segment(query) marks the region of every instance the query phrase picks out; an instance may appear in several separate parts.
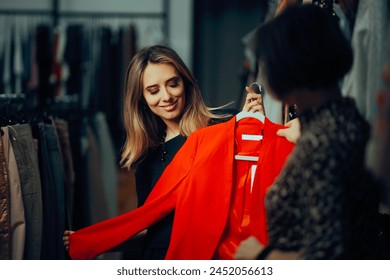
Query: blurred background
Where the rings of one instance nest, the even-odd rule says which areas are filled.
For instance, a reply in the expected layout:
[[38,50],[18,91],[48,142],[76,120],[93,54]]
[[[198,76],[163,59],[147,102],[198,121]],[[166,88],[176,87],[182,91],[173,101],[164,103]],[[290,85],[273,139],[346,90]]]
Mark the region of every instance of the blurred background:
[[[211,1],[203,0],[115,0],[111,1],[95,0],[0,0],[0,16],[8,18],[3,26],[15,30],[23,30],[21,36],[31,36],[31,34],[26,34],[27,30],[39,25],[46,24],[54,30],[48,36],[53,37],[53,33],[59,29],[75,29],[76,24],[80,28],[78,32],[67,30],[80,40],[86,41],[86,36],[95,41],[97,35],[92,33],[104,32],[100,36],[106,40],[105,47],[116,48],[123,48],[120,41],[130,38],[128,33],[133,32],[131,39],[132,48],[138,49],[144,46],[155,44],[165,44],[176,50],[197,78],[205,99],[209,106],[218,106],[229,102],[238,100],[243,90],[242,77],[244,69],[244,46],[242,38],[264,20],[267,7],[267,0],[226,0],[215,0]],[[127,66],[127,57],[121,63],[121,70]],[[116,75],[123,76],[123,72],[114,69]],[[92,61],[91,56],[87,59],[83,56],[82,61]],[[128,49],[128,56],[135,50]],[[79,42],[73,46],[82,45],[87,44]],[[74,49],[75,53],[83,51]]]

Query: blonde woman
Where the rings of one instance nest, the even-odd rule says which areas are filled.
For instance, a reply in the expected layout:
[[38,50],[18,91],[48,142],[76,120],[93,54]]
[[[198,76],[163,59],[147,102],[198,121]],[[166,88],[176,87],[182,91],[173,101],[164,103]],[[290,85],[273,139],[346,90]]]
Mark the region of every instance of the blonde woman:
[[[177,53],[168,47],[160,46],[152,46],[140,50],[133,58],[128,68],[123,106],[126,141],[122,152],[121,165],[128,169],[135,168],[137,197],[139,206],[143,205],[154,186],[167,166],[192,132],[203,127],[227,120],[236,112],[225,107],[213,110],[205,105],[196,81],[191,73]],[[174,216],[172,212],[166,217],[147,229],[141,259],[164,259],[168,249]],[[261,96],[247,88],[248,94],[243,110],[248,111],[263,111]],[[64,244],[68,245],[69,236],[73,231],[65,231]]]

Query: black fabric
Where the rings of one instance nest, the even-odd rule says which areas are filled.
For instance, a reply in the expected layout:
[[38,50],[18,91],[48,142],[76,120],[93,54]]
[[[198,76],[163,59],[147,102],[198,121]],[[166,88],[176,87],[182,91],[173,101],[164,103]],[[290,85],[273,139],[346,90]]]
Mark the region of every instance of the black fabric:
[[382,242],[383,242],[384,251],[385,256],[384,259],[390,259],[390,214],[381,214],[379,215],[380,227],[380,237]]
[[52,46],[52,32],[50,27],[46,25],[41,25],[37,27],[36,42],[37,40],[36,53],[36,61],[37,59],[39,77],[38,94],[39,94],[38,101],[39,106],[44,106],[52,96],[51,95],[52,92],[50,84],[50,79],[51,69],[53,61]]
[[[161,156],[163,151],[161,146],[153,150],[149,151],[144,161],[137,167],[136,175],[138,202],[139,206],[143,205],[148,196],[168,164],[169,164],[177,152],[185,142],[186,138],[180,135],[164,143],[164,150],[168,153],[166,153],[164,162],[161,161]],[[164,259],[169,245],[173,221],[174,214],[173,212],[149,228],[145,237],[145,244],[142,256],[143,259]]]
[[66,83],[67,95],[77,95],[81,101],[82,86],[82,82],[83,50],[83,42],[84,30],[82,25],[71,25],[66,29],[67,42],[65,48],[64,54],[64,58],[69,67],[69,76]]

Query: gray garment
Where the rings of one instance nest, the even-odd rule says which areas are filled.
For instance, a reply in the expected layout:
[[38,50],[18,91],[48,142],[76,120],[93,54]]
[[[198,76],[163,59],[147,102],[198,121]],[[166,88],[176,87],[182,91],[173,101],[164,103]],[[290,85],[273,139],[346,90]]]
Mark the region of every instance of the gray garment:
[[10,216],[11,250],[11,259],[16,260],[23,260],[26,233],[25,212],[24,207],[19,173],[14,151],[10,141],[9,134],[9,127],[2,127],[4,135],[3,136],[4,152],[8,169],[9,195],[10,193]]
[[377,115],[377,110],[376,97],[380,88],[382,83],[381,78],[381,74],[383,67],[383,63],[385,59],[386,34],[387,30],[387,20],[389,16],[387,11],[389,3],[387,0],[378,0],[374,1],[368,0],[360,0],[358,6],[357,14],[352,36],[352,45],[354,56],[354,60],[352,68],[343,80],[342,91],[344,96],[348,96],[355,99],[357,107],[362,114],[372,125]]
[[88,173],[89,177],[88,194],[88,198],[90,201],[90,210],[89,208],[90,217],[89,218],[92,224],[102,221],[109,218],[108,215],[106,196],[104,187],[103,182],[103,178],[102,159],[98,145],[96,135],[91,126],[87,127],[88,143]]
[[112,217],[116,216],[118,212],[117,194],[118,174],[117,165],[118,160],[115,157],[115,151],[106,119],[105,114],[101,112],[97,112],[92,121],[92,126],[96,136],[99,152],[101,159],[101,165],[103,184],[105,195],[105,200],[107,204],[107,213],[108,217]]
[[24,259],[29,260],[35,260],[40,259],[42,239],[43,214],[42,203],[41,182],[38,163],[37,148],[34,144],[31,127],[29,124],[20,124],[18,125],[13,125],[9,130],[11,142],[14,149],[15,157],[17,162],[20,178],[25,213],[26,227],[26,238],[24,254]]

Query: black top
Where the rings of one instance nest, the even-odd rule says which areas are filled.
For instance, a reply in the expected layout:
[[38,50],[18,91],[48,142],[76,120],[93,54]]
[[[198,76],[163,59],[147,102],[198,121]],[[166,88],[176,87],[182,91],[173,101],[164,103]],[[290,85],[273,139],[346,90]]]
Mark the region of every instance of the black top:
[[[180,135],[178,135],[158,147],[149,151],[146,157],[139,165],[135,174],[136,178],[136,187],[138,199],[138,206],[142,206],[165,169],[166,166],[170,163],[177,152],[185,142],[186,138]],[[174,213],[172,212],[166,217],[150,227],[147,232],[145,242],[143,254],[143,259],[164,259],[168,248],[171,234]],[[163,156],[163,151],[166,151],[165,155]],[[164,156],[164,161],[161,160]]]

